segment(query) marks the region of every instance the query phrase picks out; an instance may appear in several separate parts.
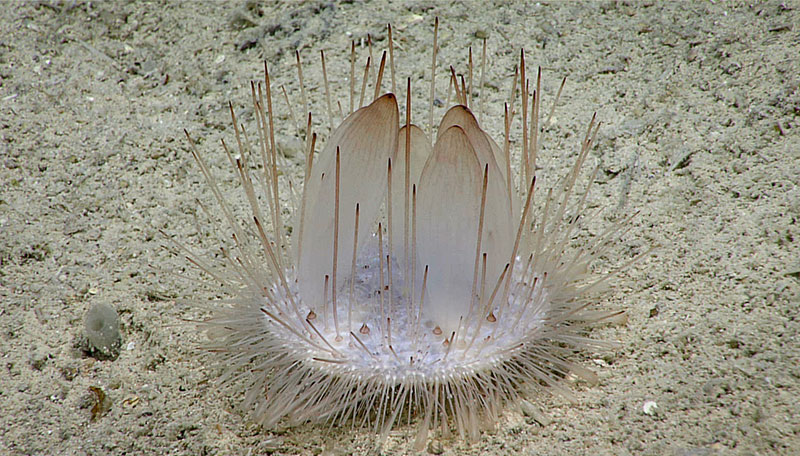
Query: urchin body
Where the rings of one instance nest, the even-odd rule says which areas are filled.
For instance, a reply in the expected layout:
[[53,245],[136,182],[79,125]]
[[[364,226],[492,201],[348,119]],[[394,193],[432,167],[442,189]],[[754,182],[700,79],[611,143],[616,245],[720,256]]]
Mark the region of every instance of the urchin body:
[[[520,75],[523,146],[519,165],[511,167],[509,130],[514,118],[513,101],[506,105],[506,135],[501,148],[481,128],[453,71],[457,102],[428,134],[411,122],[410,114],[401,122],[395,94],[379,96],[384,65],[376,78],[373,102],[354,108],[330,134],[324,148],[315,155],[316,135],[306,132],[308,154],[301,201],[293,209],[294,227],[291,242],[283,228],[278,182],[281,159],[275,148],[270,81],[252,88],[259,143],[252,151],[234,121],[239,154],[236,159],[222,143],[234,164],[252,214],[239,220],[217,187],[212,173],[192,145],[196,158],[222,210],[235,247],[221,250],[222,264],[218,267],[191,253],[190,260],[222,282],[234,297],[233,306],[220,307],[205,325],[210,339],[208,347],[226,371],[224,380],[245,387],[245,407],[257,421],[271,428],[284,418],[291,424],[322,421],[372,426],[384,438],[401,416],[418,420],[417,446],[424,444],[429,429],[454,427],[459,434],[473,438],[496,422],[501,409],[543,384],[559,388],[558,379],[570,374],[590,378],[593,374],[568,360],[569,353],[594,344],[583,336],[586,325],[619,313],[590,311],[580,298],[604,283],[604,276],[592,282],[588,266],[620,232],[621,222],[580,248],[569,247],[580,222],[588,188],[578,195],[574,187],[598,129],[592,118],[570,173],[541,196],[535,205],[536,156],[541,147],[539,112],[540,82],[531,98],[522,58]],[[410,110],[410,79],[406,93],[406,111]]]
[[[445,336],[437,324],[413,311],[408,314],[407,299],[397,290],[391,298],[384,293],[386,321],[382,321],[378,293],[380,285],[376,265],[359,271],[353,297],[346,297],[339,304],[342,308],[353,307],[350,324],[345,322],[338,335],[330,312],[326,320],[319,314],[306,322],[314,326],[311,334],[301,335],[276,320],[292,319],[291,315],[273,315],[267,309],[275,306],[262,296],[241,296],[240,305],[219,314],[214,320],[213,351],[225,350],[225,357],[247,354],[250,366],[258,366],[257,360],[265,359],[269,373],[260,370],[243,372],[239,381],[250,382],[247,406],[258,420],[270,427],[286,416],[293,423],[356,419],[359,424],[370,423],[379,431],[388,432],[399,416],[411,414],[421,419],[420,435],[424,436],[434,420],[456,419],[458,430],[473,437],[495,423],[503,406],[523,394],[525,384],[540,381],[544,372],[569,372],[567,365],[558,366],[557,355],[541,345],[553,330],[547,323],[548,297],[544,287],[532,292],[524,287],[509,297],[508,315],[518,322],[514,325],[485,320],[484,324],[462,325],[463,336],[452,342],[454,335]],[[306,314],[316,311],[303,305],[299,311]],[[523,267],[519,267],[516,280],[522,282]],[[393,301],[395,308],[389,311],[388,301]]]

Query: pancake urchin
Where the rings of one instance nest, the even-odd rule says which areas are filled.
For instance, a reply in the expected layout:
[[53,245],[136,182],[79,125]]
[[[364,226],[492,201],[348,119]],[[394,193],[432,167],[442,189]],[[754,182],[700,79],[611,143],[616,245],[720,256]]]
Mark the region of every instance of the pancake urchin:
[[[543,385],[568,394],[559,381],[570,374],[592,380],[593,373],[567,359],[576,350],[601,345],[584,336],[588,324],[619,316],[622,312],[589,310],[584,296],[601,288],[609,274],[593,279],[588,266],[621,235],[624,220],[575,247],[592,173],[581,193],[576,183],[600,127],[592,116],[571,171],[547,191],[537,191],[536,163],[545,122],[540,121],[541,69],[531,91],[522,52],[505,113],[505,137],[501,148],[481,128],[473,113],[471,49],[467,81],[450,67],[450,88],[455,100],[433,132],[433,111],[437,22],[434,33],[428,134],[410,121],[411,81],[406,81],[406,113],[401,120],[396,96],[391,26],[388,36],[392,91],[380,96],[387,52],[372,83],[374,100],[364,107],[370,60],[366,64],[359,96],[355,88],[354,45],[351,49],[350,106],[317,155],[310,112],[305,137],[306,168],[301,192],[290,205],[281,204],[280,192],[300,187],[290,179],[289,162],[276,151],[271,81],[265,64],[265,82],[251,85],[257,135],[249,137],[231,109],[236,141],[236,152],[222,144],[243,189],[247,217],[224,194],[187,132],[193,153],[222,213],[218,238],[228,245],[207,258],[185,250],[190,261],[223,284],[232,301],[214,308],[212,317],[201,325],[207,330],[213,360],[224,369],[222,382],[244,391],[243,406],[259,424],[272,428],[282,420],[291,425],[314,421],[372,427],[382,442],[396,422],[414,419],[418,427],[416,447],[423,447],[431,428],[473,439],[496,422],[505,405],[515,405],[531,391]],[[518,171],[512,169],[510,132],[515,116],[521,117],[522,143]],[[333,127],[328,76],[324,76],[328,117]],[[298,53],[298,78],[304,107],[308,107]],[[293,218],[291,239],[284,219],[289,212]],[[514,109],[518,91],[521,115]]]

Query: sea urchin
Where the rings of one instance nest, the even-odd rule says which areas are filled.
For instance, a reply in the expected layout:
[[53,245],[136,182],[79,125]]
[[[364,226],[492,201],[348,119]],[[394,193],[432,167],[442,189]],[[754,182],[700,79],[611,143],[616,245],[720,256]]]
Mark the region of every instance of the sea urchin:
[[[315,155],[316,137],[309,112],[306,134],[306,171],[296,204],[281,204],[280,192],[294,189],[288,162],[276,149],[271,80],[265,64],[265,82],[251,84],[257,136],[249,138],[231,110],[238,152],[222,144],[241,182],[249,215],[244,218],[226,198],[188,133],[192,151],[222,212],[223,227],[232,241],[210,260],[186,250],[189,260],[223,284],[232,304],[215,308],[213,316],[203,324],[209,335],[208,347],[225,370],[224,381],[245,389],[244,407],[256,421],[270,428],[278,423],[331,422],[373,427],[382,441],[401,416],[418,421],[417,448],[425,444],[429,430],[439,427],[473,439],[495,422],[504,405],[516,403],[531,390],[543,384],[561,390],[559,380],[568,374],[591,378],[593,373],[566,359],[571,352],[595,344],[583,334],[587,324],[620,314],[589,310],[581,297],[603,284],[607,275],[592,280],[588,265],[622,233],[623,221],[576,247],[572,245],[589,188],[576,192],[579,174],[600,126],[591,118],[572,170],[548,191],[537,191],[536,160],[544,124],[540,119],[541,69],[531,90],[522,53],[505,114],[505,137],[501,148],[482,130],[473,112],[471,52],[468,84],[450,66],[450,84],[456,99],[430,136],[411,122],[411,80],[407,79],[405,115],[401,120],[395,93],[380,95],[386,57],[385,51],[374,84],[373,102],[355,105],[354,57],[351,61],[350,112],[330,133],[322,151]],[[522,143],[519,166],[512,166],[509,132],[514,121],[516,92],[520,92]],[[433,107],[436,52],[435,30],[430,103]],[[329,117],[333,118],[327,76],[324,84]],[[394,62],[390,28],[389,53],[394,93]],[[369,59],[360,92],[363,101],[369,73]],[[283,221],[290,212],[293,219],[291,237]],[[306,106],[300,58],[297,53],[299,80]]]

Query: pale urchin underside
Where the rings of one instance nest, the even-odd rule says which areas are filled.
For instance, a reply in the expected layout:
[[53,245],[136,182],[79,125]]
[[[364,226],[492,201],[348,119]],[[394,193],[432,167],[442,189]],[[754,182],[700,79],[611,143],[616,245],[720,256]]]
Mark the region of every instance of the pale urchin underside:
[[[505,136],[500,146],[481,128],[473,111],[482,111],[472,94],[483,90],[483,83],[473,84],[471,51],[466,81],[450,66],[450,106],[435,129],[432,124],[438,21],[434,33],[428,132],[411,122],[411,81],[405,80],[405,113],[401,119],[395,87],[394,56],[390,27],[388,43],[391,91],[381,96],[386,52],[376,73],[367,65],[358,91],[354,56],[351,60],[349,103],[336,127],[323,56],[324,91],[330,130],[319,153],[310,112],[304,134],[306,162],[302,183],[292,180],[291,164],[276,148],[272,84],[265,64],[265,82],[251,84],[256,133],[248,135],[232,113],[236,146],[222,145],[243,189],[245,212],[225,195],[187,132],[191,149],[219,207],[218,237],[224,245],[212,255],[199,255],[177,243],[194,265],[221,283],[232,299],[213,307],[213,316],[202,324],[209,337],[207,348],[223,371],[222,382],[244,392],[243,408],[263,426],[318,422],[373,427],[381,443],[396,423],[413,419],[417,425],[416,448],[423,447],[432,428],[473,439],[496,422],[501,411],[543,386],[566,392],[560,380],[569,375],[592,379],[593,373],[568,359],[574,351],[601,345],[585,336],[587,325],[620,316],[622,312],[593,310],[584,297],[602,288],[610,274],[593,277],[589,265],[618,239],[627,223],[623,219],[575,246],[593,173],[580,173],[600,127],[592,117],[579,145],[573,168],[555,184],[539,190],[536,162],[546,122],[541,120],[541,69],[533,82],[527,78],[523,52],[505,108]],[[512,152],[510,131],[517,122],[522,132],[519,150]],[[308,107],[299,53],[297,67],[303,110]],[[287,191],[291,204],[282,202]]]

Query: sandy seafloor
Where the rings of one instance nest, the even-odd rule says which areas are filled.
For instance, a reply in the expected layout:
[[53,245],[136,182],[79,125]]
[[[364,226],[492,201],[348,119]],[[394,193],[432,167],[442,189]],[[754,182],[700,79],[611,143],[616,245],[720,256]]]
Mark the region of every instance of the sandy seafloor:
[[[215,168],[226,170],[218,139],[232,137],[226,102],[232,99],[244,123],[252,125],[248,81],[261,76],[261,60],[268,59],[278,82],[297,94],[293,50],[302,50],[306,81],[315,100],[323,100],[317,52],[325,48],[335,99],[346,100],[349,42],[373,36],[376,55],[386,47],[386,22],[396,24],[398,78],[414,77],[418,119],[426,119],[433,16],[441,17],[438,96],[446,95],[445,63],[465,72],[466,46],[474,45],[479,63],[480,35],[489,35],[484,127],[499,141],[502,134],[502,108],[520,46],[528,51],[528,63],[544,67],[544,106],[549,107],[562,76],[569,79],[541,156],[542,172],[563,173],[574,159],[579,136],[595,109],[603,123],[589,162],[601,165],[589,206],[608,210],[593,227],[640,210],[610,264],[620,263],[656,244],[654,253],[613,280],[601,306],[627,308],[628,323],[594,329],[591,337],[619,341],[619,348],[575,357],[598,374],[599,383],[569,382],[577,402],[544,392],[531,399],[547,417],[535,420],[511,410],[476,443],[447,439],[427,448],[444,454],[605,455],[800,455],[800,105],[800,3],[526,3],[481,1],[462,4],[423,1],[326,3],[40,2],[4,3],[0,11],[0,437],[0,455],[113,454],[376,454],[369,432],[304,426],[296,429],[260,430],[236,406],[238,399],[220,390],[197,349],[205,336],[183,321],[208,315],[185,301],[221,297],[213,281],[181,278],[165,270],[197,277],[183,258],[171,255],[159,230],[191,245],[214,245],[197,231],[207,227],[194,197],[209,198],[181,130],[190,130]],[[96,303],[107,303],[119,311],[124,349],[115,361],[97,361],[76,348],[86,311]],[[414,428],[401,427],[391,434],[383,454],[409,453]],[[294,129],[278,96],[279,143],[292,154]],[[93,387],[102,388],[111,402],[110,411],[92,421]],[[642,411],[646,400],[658,404],[654,414]],[[230,177],[222,181],[225,191],[236,191]],[[359,46],[359,62],[366,58],[368,48]]]

